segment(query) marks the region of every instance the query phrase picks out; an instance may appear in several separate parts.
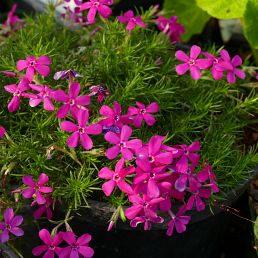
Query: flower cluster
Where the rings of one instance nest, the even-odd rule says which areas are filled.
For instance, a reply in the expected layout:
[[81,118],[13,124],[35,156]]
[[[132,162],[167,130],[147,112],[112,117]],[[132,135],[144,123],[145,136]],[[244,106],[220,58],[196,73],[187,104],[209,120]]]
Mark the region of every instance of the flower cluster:
[[[176,66],[176,71],[178,75],[184,75],[189,69],[191,76],[194,80],[198,80],[201,76],[201,70],[211,69],[212,75],[215,80],[221,80],[225,72],[227,75],[227,79],[228,83],[233,84],[236,82],[236,76],[241,79],[245,79],[245,72],[237,67],[242,64],[242,60],[240,56],[236,55],[231,59],[227,51],[224,49],[220,51],[220,56],[216,57],[209,53],[205,52],[201,53],[201,49],[199,46],[193,45],[191,48],[189,57],[181,50],[176,51],[175,55],[178,60],[184,62],[184,63]],[[203,54],[207,59],[198,58],[200,54]]]

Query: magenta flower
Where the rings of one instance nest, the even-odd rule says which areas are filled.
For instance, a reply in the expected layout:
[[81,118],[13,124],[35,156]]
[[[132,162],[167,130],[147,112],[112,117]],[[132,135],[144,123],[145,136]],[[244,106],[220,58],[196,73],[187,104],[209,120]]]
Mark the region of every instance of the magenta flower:
[[126,126],[126,125],[122,127],[121,134],[120,136],[112,132],[109,132],[105,134],[105,140],[111,143],[116,145],[112,147],[108,149],[107,148],[106,155],[108,159],[112,159],[116,158],[119,153],[121,152],[122,156],[125,160],[132,160],[133,158],[133,152],[131,151],[134,151],[142,147],[142,141],[138,139],[136,139],[128,141],[132,133],[132,129],[128,126]]
[[89,9],[89,11],[87,17],[88,21],[92,23],[93,22],[95,22],[95,17],[97,12],[104,18],[106,19],[107,18],[112,14],[112,10],[107,6],[109,6],[113,4],[113,1],[111,0],[90,0],[90,1],[83,3],[80,7],[80,11],[85,11],[83,10]]
[[180,50],[176,51],[175,55],[177,59],[183,62],[184,62],[184,64],[180,64],[176,66],[176,71],[178,75],[182,75],[186,73],[189,69],[190,71],[191,76],[194,80],[198,80],[201,76],[200,69],[207,69],[210,65],[210,61],[206,59],[197,59],[201,52],[201,48],[199,46],[193,45],[191,48],[190,53],[190,57],[187,56],[184,52]]
[[97,101],[101,104],[104,100],[106,96],[110,96],[111,94],[107,88],[106,88],[104,84],[98,84],[100,85],[92,86],[89,88],[91,92],[88,96],[97,96]]
[[67,115],[70,110],[73,117],[74,118],[76,118],[77,114],[80,109],[86,110],[86,106],[90,104],[90,97],[85,95],[81,96],[78,97],[78,96],[80,92],[80,84],[75,82],[72,82],[70,86],[68,95],[62,90],[58,90],[53,93],[53,97],[56,101],[64,103],[64,105],[59,108],[57,112],[57,117],[60,118],[65,118]]
[[[38,219],[42,217],[45,212],[49,221],[50,220],[53,218],[53,213],[51,207],[53,203],[53,200],[51,196],[47,196],[46,199],[46,203],[42,204],[38,209],[34,211],[33,215],[35,219]],[[37,203],[33,202],[32,205],[33,206]]]
[[26,60],[19,60],[17,63],[17,69],[19,72],[27,68],[26,73],[26,77],[29,81],[30,82],[33,80],[35,73],[36,72],[45,77],[49,75],[50,74],[50,70],[49,65],[52,63],[49,57],[47,56],[42,56],[38,58],[37,58],[34,56],[28,56],[27,55]]
[[12,208],[7,208],[4,213],[4,222],[0,222],[0,228],[1,232],[0,235],[0,243],[4,243],[8,241],[9,241],[9,233],[19,237],[24,235],[24,231],[21,228],[17,227],[21,225],[23,221],[23,217],[19,215],[20,216],[14,216],[14,212]]
[[21,22],[21,19],[16,15],[15,14],[17,8],[17,4],[14,4],[11,9],[8,13],[8,15],[7,20],[3,22],[3,25],[7,26],[14,27],[19,23]]
[[170,210],[170,214],[172,218],[172,219],[168,224],[168,228],[166,234],[169,236],[173,235],[174,227],[178,233],[181,233],[185,231],[186,230],[186,226],[189,222],[191,218],[192,217],[183,215],[185,213],[186,209],[185,205],[181,207],[176,215],[174,215]]
[[185,30],[183,25],[177,22],[177,16],[173,16],[168,19],[162,16],[159,16],[156,20],[157,25],[159,30],[161,31],[169,37],[172,43],[179,42],[181,42],[181,34],[185,33]]
[[130,10],[126,12],[125,11],[124,16],[118,16],[118,18],[119,22],[124,23],[128,23],[126,27],[127,30],[133,30],[137,25],[144,28],[147,27],[147,23],[146,25],[140,16],[134,16],[134,12],[131,10]]
[[63,240],[70,246],[63,248],[59,255],[59,258],[69,258],[67,257],[73,258],[77,258],[81,257],[90,258],[94,255],[94,250],[90,247],[88,245],[91,240],[91,235],[89,234],[84,234],[81,236],[76,240],[76,235],[72,232],[68,231],[62,233]]
[[8,107],[9,112],[14,112],[19,108],[20,104],[20,98],[22,97],[31,98],[35,96],[33,94],[25,93],[24,91],[28,90],[30,88],[28,80],[25,78],[24,78],[19,82],[18,86],[15,84],[8,85],[4,86],[5,90],[13,94],[13,97],[11,101],[9,102]]
[[105,179],[111,179],[102,185],[102,189],[106,196],[110,196],[112,192],[116,185],[117,185],[119,189],[123,192],[127,194],[133,194],[133,191],[131,187],[124,179],[127,175],[132,174],[135,170],[134,166],[130,166],[126,168],[124,168],[124,159],[122,158],[117,162],[115,167],[115,171],[110,170],[108,167],[105,167],[100,170],[98,174],[99,177]]
[[54,90],[48,87],[49,86],[44,86],[36,84],[29,84],[30,88],[34,90],[39,92],[39,94],[35,95],[33,99],[32,97],[29,102],[29,104],[31,107],[35,107],[39,105],[42,101],[43,102],[43,106],[45,110],[50,111],[54,111],[54,106],[51,100],[53,97]]
[[124,124],[130,124],[131,122],[130,117],[129,119],[128,115],[121,115],[122,110],[121,106],[118,102],[114,101],[114,110],[112,110],[109,106],[105,105],[102,106],[100,110],[100,114],[103,116],[108,117],[100,121],[100,124],[107,126],[112,126],[112,125],[122,128]]
[[[39,177],[39,178],[38,182],[35,182],[32,177],[32,176],[27,175],[22,178],[23,183],[27,186],[29,186],[29,188],[27,188],[24,190],[22,192],[23,197],[27,199],[30,198],[34,197],[36,202],[40,205],[46,203],[46,198],[44,197],[44,193],[45,194],[53,192],[53,190],[51,187],[45,186],[44,186],[48,181],[49,179],[47,175],[43,173],[41,173]],[[34,205],[34,203],[31,204]]]
[[32,253],[34,256],[38,256],[45,252],[44,256],[42,257],[47,258],[54,258],[54,257],[55,254],[59,255],[63,248],[58,247],[63,240],[61,231],[54,236],[51,236],[47,229],[43,229],[39,231],[39,238],[43,241],[45,245],[41,245],[34,248],[33,247]]
[[0,126],[0,138],[4,138],[6,131],[4,127]]
[[225,71],[227,71],[227,79],[228,83],[233,84],[236,82],[236,76],[240,78],[240,79],[244,79],[245,77],[245,72],[238,68],[235,68],[238,66],[242,64],[242,60],[240,56],[238,55],[236,55],[231,59],[228,53],[224,48],[222,51],[221,49],[220,55],[223,61],[218,64],[219,67]]
[[67,145],[71,148],[73,148],[77,147],[79,141],[79,139],[84,149],[88,150],[92,148],[93,147],[93,143],[91,139],[88,135],[88,134],[97,135],[95,134],[99,134],[103,131],[101,125],[97,124],[93,124],[88,126],[86,126],[87,122],[88,122],[89,114],[88,110],[79,110],[78,113],[78,125],[74,124],[73,122],[67,121],[63,121],[61,124],[61,129],[65,131],[73,133],[70,136],[67,141]]
[[135,116],[133,122],[135,127],[138,128],[141,126],[143,119],[147,124],[147,125],[151,126],[156,122],[155,118],[150,114],[155,113],[156,113],[159,111],[159,107],[157,103],[155,102],[153,102],[149,105],[147,107],[143,104],[139,102],[136,102],[136,104],[138,107],[139,108],[133,107],[129,107],[128,111],[128,115],[131,116]]

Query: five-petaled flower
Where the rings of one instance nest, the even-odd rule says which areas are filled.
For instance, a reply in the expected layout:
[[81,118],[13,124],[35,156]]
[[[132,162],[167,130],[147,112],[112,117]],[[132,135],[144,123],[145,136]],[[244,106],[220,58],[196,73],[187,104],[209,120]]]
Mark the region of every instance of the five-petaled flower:
[[118,16],[118,18],[119,22],[124,23],[128,23],[126,27],[127,30],[133,30],[137,25],[144,28],[147,27],[147,23],[146,25],[140,16],[134,16],[134,12],[131,10],[130,10],[126,12],[125,11],[124,16]]
[[25,185],[29,187],[22,191],[22,194],[25,199],[34,197],[36,199],[35,200],[32,204],[33,206],[34,202],[35,202],[41,205],[46,203],[46,198],[44,197],[44,193],[45,194],[53,192],[53,189],[50,187],[45,185],[48,181],[49,180],[48,176],[44,173],[41,173],[39,177],[39,178],[38,182],[35,182],[32,177],[32,176],[29,175],[23,176],[22,180]]
[[197,59],[201,52],[201,48],[199,46],[193,45],[191,48],[190,53],[190,57],[187,56],[184,52],[180,50],[176,51],[175,55],[177,59],[183,62],[184,62],[184,64],[180,64],[176,66],[176,71],[178,75],[182,75],[186,73],[189,69],[191,75],[194,80],[198,80],[201,76],[200,69],[207,69],[210,65],[210,60],[206,59]]
[[89,117],[89,113],[88,110],[79,110],[77,115],[78,121],[78,125],[74,124],[73,122],[67,121],[63,121],[61,124],[61,129],[65,131],[73,133],[70,136],[67,141],[67,145],[71,148],[73,148],[77,147],[79,141],[79,139],[84,149],[88,150],[92,148],[93,147],[93,143],[91,139],[88,135],[89,134],[95,135],[97,134],[101,134],[102,130],[102,126],[99,124],[92,124],[88,126],[86,125],[88,121]]
[[4,213],[4,222],[1,222],[0,220],[0,231],[1,229],[0,236],[0,243],[4,243],[8,241],[9,241],[9,233],[11,233],[16,236],[23,236],[24,234],[23,230],[22,229],[17,226],[19,226],[21,225],[23,221],[23,217],[19,215],[20,216],[14,216],[14,212],[12,208],[7,208]]
[[50,74],[50,70],[49,65],[52,63],[49,57],[47,56],[42,56],[38,58],[37,58],[34,56],[28,56],[27,55],[26,60],[19,60],[17,63],[17,69],[19,72],[27,68],[26,73],[26,77],[30,82],[33,80],[35,73],[36,72],[45,77],[49,75]]
[[82,257],[87,258],[91,258],[94,254],[94,250],[90,247],[88,245],[91,240],[91,235],[86,233],[76,239],[76,237],[74,233],[70,231],[66,231],[68,232],[62,232],[63,241],[64,240],[70,246],[63,248],[63,249],[59,254],[59,258],[69,258],[67,257],[76,258]]

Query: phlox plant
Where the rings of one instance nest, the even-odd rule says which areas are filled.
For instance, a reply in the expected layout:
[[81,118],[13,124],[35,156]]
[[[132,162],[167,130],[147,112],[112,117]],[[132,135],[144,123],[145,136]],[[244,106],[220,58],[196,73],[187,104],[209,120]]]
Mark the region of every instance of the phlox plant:
[[[252,114],[257,111],[257,96],[254,90],[247,89],[243,94],[241,79],[245,79],[245,72],[239,67],[243,61],[238,55],[231,59],[226,49],[217,53],[205,51],[198,46],[192,46],[189,55],[180,50],[175,51],[172,43],[179,40],[183,29],[173,17],[169,20],[154,16],[152,9],[141,16],[130,11],[116,18],[111,16],[112,1],[105,0],[99,1],[91,0],[84,3],[76,1],[80,13],[86,10],[82,26],[72,30],[56,23],[53,13],[40,15],[32,19],[28,18],[26,26],[13,35],[1,47],[0,121],[1,153],[0,165],[6,173],[1,174],[3,179],[2,190],[4,194],[4,215],[0,223],[0,241],[5,244],[13,234],[18,237],[23,236],[21,215],[14,215],[13,207],[20,207],[27,202],[34,210],[33,215],[36,220],[45,217],[56,226],[50,231],[42,227],[38,234],[43,243],[32,250],[33,256],[55,257],[92,257],[95,251],[90,247],[91,235],[87,231],[80,236],[70,227],[70,220],[76,215],[75,211],[89,208],[87,198],[109,201],[120,213],[122,219],[126,218],[133,229],[142,225],[144,230],[149,230],[156,224],[164,223],[165,213],[169,218],[166,235],[184,232],[191,220],[190,211],[203,212],[218,194],[221,199],[225,193],[247,177],[258,159],[255,149],[243,145],[243,128],[251,123]],[[55,221],[55,210],[67,207],[65,219]],[[117,222],[118,216],[112,216],[107,227],[110,232]],[[153,31],[148,28],[149,23],[156,24],[161,32]]]

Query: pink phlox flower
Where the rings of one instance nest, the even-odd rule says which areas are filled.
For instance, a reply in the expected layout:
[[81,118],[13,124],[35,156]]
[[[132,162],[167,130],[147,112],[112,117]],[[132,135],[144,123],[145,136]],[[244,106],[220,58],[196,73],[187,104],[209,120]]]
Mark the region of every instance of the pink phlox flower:
[[53,99],[54,99],[59,102],[64,103],[64,105],[59,108],[57,112],[57,117],[60,118],[65,118],[69,112],[70,111],[72,115],[72,117],[76,119],[79,110],[87,110],[86,106],[90,104],[90,97],[86,95],[78,96],[80,92],[80,84],[76,82],[72,82],[69,89],[69,93],[67,94],[62,90],[58,90],[53,93]]
[[205,209],[205,204],[202,198],[206,199],[210,198],[211,194],[211,189],[206,187],[204,184],[204,186],[200,183],[196,181],[194,181],[196,182],[189,187],[189,192],[193,193],[192,194],[190,198],[188,200],[186,206],[187,210],[192,210],[194,205],[195,205],[197,211],[201,211]]
[[132,194],[134,193],[131,187],[125,180],[126,176],[133,173],[136,169],[132,166],[130,166],[126,168],[124,168],[124,159],[122,158],[116,163],[115,170],[115,171],[110,170],[108,167],[105,167],[100,170],[98,174],[99,177],[105,179],[111,179],[102,185],[102,189],[106,196],[110,196],[116,185],[123,192],[127,194]]
[[24,235],[24,231],[21,228],[17,227],[21,225],[23,221],[23,217],[19,215],[20,216],[15,216],[12,208],[7,208],[4,213],[4,222],[0,222],[0,231],[1,229],[0,236],[0,243],[4,243],[8,241],[9,241],[9,235],[10,233],[14,235],[19,237]]
[[43,241],[44,245],[36,246],[38,247],[33,248],[32,253],[35,256],[39,256],[43,253],[45,252],[44,256],[42,257],[47,258],[54,258],[55,254],[59,255],[63,248],[59,247],[58,246],[62,243],[63,239],[61,231],[54,236],[51,236],[48,230],[44,229],[43,229],[39,231],[39,238]]
[[156,119],[150,114],[155,113],[156,113],[159,111],[159,107],[157,103],[155,102],[153,102],[149,105],[147,107],[143,104],[139,102],[135,102],[138,107],[129,107],[128,111],[128,115],[131,116],[133,116],[133,122],[135,127],[138,128],[141,126],[143,119],[147,124],[149,126],[153,126],[156,121]]
[[227,79],[228,83],[233,84],[236,82],[236,76],[240,78],[240,79],[244,79],[245,77],[245,72],[237,67],[241,65],[242,64],[242,60],[240,56],[238,55],[236,55],[231,59],[228,53],[224,48],[222,51],[221,49],[220,55],[223,61],[221,61],[218,65],[219,67],[225,71],[227,71]]
[[120,136],[112,132],[109,132],[105,134],[105,140],[110,143],[116,145],[112,147],[108,149],[107,148],[106,155],[108,159],[112,159],[116,158],[119,153],[121,152],[122,156],[125,160],[132,160],[134,156],[133,152],[138,149],[142,147],[142,141],[138,139],[128,140],[132,134],[132,130],[129,126],[126,126],[126,125],[122,127]]
[[102,126],[99,124],[92,124],[87,126],[86,124],[87,124],[89,118],[89,114],[88,110],[83,110],[79,109],[77,117],[78,117],[78,125],[77,125],[72,122],[68,121],[63,121],[61,124],[61,129],[65,131],[73,133],[70,136],[67,141],[67,145],[71,148],[73,148],[77,147],[79,141],[79,139],[84,149],[89,150],[93,147],[93,143],[91,139],[88,135],[96,135],[101,133],[102,131]]
[[126,27],[127,30],[133,30],[137,25],[144,28],[147,27],[147,23],[146,25],[140,16],[134,16],[134,12],[132,10],[128,10],[130,11],[125,12],[123,16],[119,16],[117,17],[119,21],[119,22],[124,23],[128,23]]
[[90,247],[88,246],[90,241],[91,241],[91,235],[86,233],[76,239],[76,237],[74,233],[70,231],[67,231],[62,233],[63,240],[70,246],[63,248],[63,249],[59,254],[59,258],[77,258],[81,257],[90,258],[94,255],[94,250]]
[[185,213],[186,209],[185,205],[184,204],[179,210],[175,216],[170,210],[169,214],[170,214],[172,219],[168,224],[168,228],[166,234],[169,236],[173,235],[174,227],[178,233],[181,233],[185,231],[186,230],[186,226],[190,221],[191,218],[192,217],[183,215]]
[[189,69],[190,71],[191,76],[194,80],[198,80],[201,76],[200,68],[201,69],[207,69],[210,65],[210,60],[204,59],[197,59],[201,52],[201,48],[199,46],[193,45],[191,48],[190,53],[190,57],[187,56],[184,52],[180,50],[176,51],[175,56],[180,61],[184,62],[184,64],[180,64],[176,66],[176,71],[178,75],[182,75],[186,73]]
[[[48,176],[44,173],[41,173],[39,177],[39,178],[38,182],[35,182],[32,177],[32,176],[29,175],[23,176],[22,180],[24,184],[24,185],[29,186],[29,187],[22,191],[22,196],[27,199],[32,198],[32,197],[35,198],[35,202],[41,205],[46,203],[46,199],[43,194],[47,194],[53,192],[53,191],[52,187],[46,186],[45,185],[49,180]],[[31,204],[34,205],[34,203]]]
[[27,55],[26,60],[19,60],[17,63],[17,69],[19,72],[27,68],[26,73],[26,77],[29,81],[30,82],[32,81],[36,72],[45,77],[46,77],[50,74],[50,70],[49,65],[52,63],[50,58],[47,56],[42,56],[38,58],[37,58],[34,56],[28,56]]
[[0,138],[4,138],[6,131],[4,127],[0,126]]
[[21,19],[16,15],[15,14],[17,8],[17,4],[14,4],[11,9],[8,13],[8,15],[7,20],[3,22],[3,25],[11,27],[15,27],[13,28],[18,29],[21,24],[19,23],[21,23]]
[[89,96],[97,96],[97,101],[101,104],[104,100],[107,97],[105,96],[110,96],[111,94],[107,88],[106,88],[104,84],[101,84],[92,86],[89,88],[91,93],[90,92]]
[[169,18],[168,19],[162,16],[159,16],[156,20],[157,25],[159,30],[161,31],[169,37],[172,43],[176,42],[180,42],[182,41],[181,36],[181,34],[185,33],[185,30],[183,25],[177,22],[177,16],[173,16]]
[[141,198],[139,195],[130,195],[129,198],[130,202],[134,204],[133,205],[125,210],[125,214],[127,218],[131,220],[130,224],[132,227],[136,227],[140,223],[145,223],[144,228],[145,230],[149,230],[151,226],[150,222],[159,223],[163,223],[164,219],[162,217],[158,216],[156,212],[158,207],[158,204],[164,200],[163,198],[156,198],[152,199],[145,195],[144,194]]
[[8,92],[13,94],[13,98],[11,100],[8,105],[8,108],[9,112],[14,112],[18,109],[20,105],[21,97],[31,98],[35,96],[34,95],[29,93],[24,92],[29,89],[29,83],[27,79],[25,78],[23,78],[19,83],[18,85],[14,84],[4,86],[4,89]]
[[132,121],[129,117],[128,115],[121,115],[122,111],[121,105],[118,102],[114,101],[114,109],[113,109],[106,105],[103,105],[100,110],[100,114],[105,117],[108,117],[100,121],[100,124],[108,126],[110,126],[114,125],[120,128],[121,128],[126,124],[130,124]]
[[[53,217],[53,212],[51,208],[51,207],[53,204],[53,200],[51,196],[48,196],[44,199],[46,199],[46,203],[42,204],[38,209],[34,211],[33,215],[35,219],[39,219],[44,215],[42,214],[46,213],[48,221],[49,219],[50,221]],[[33,202],[32,206],[37,205],[35,204],[37,203]]]
[[73,80],[73,78],[84,77],[77,72],[75,70],[69,69],[70,70],[65,70],[59,71],[55,73],[53,79],[56,80],[70,79],[71,82]]
[[103,18],[107,19],[110,15],[111,17],[112,12],[111,8],[109,6],[113,4],[113,1],[111,0],[91,0],[84,3],[80,6],[80,11],[83,11],[89,9],[89,11],[87,15],[87,18],[89,22],[95,22],[95,18],[97,11]]
[[142,148],[137,150],[136,155],[136,163],[139,167],[145,171],[149,171],[153,167],[155,167],[167,165],[172,163],[173,157],[172,153],[164,151],[161,148],[163,140],[164,142],[165,137],[157,135],[153,136],[152,136],[148,144]]
[[215,192],[219,192],[219,189],[215,182],[217,178],[216,177],[215,173],[212,170],[211,166],[210,165],[206,165],[203,170],[196,174],[196,179],[197,177],[198,181],[202,183],[209,179],[209,185],[211,186],[212,192],[217,193]]
[[32,98],[30,98],[29,104],[31,107],[35,107],[39,105],[42,101],[43,102],[43,106],[45,110],[50,111],[54,111],[54,106],[51,100],[53,97],[54,90],[48,87],[49,86],[34,84],[29,84],[30,88],[34,90],[40,92]]

